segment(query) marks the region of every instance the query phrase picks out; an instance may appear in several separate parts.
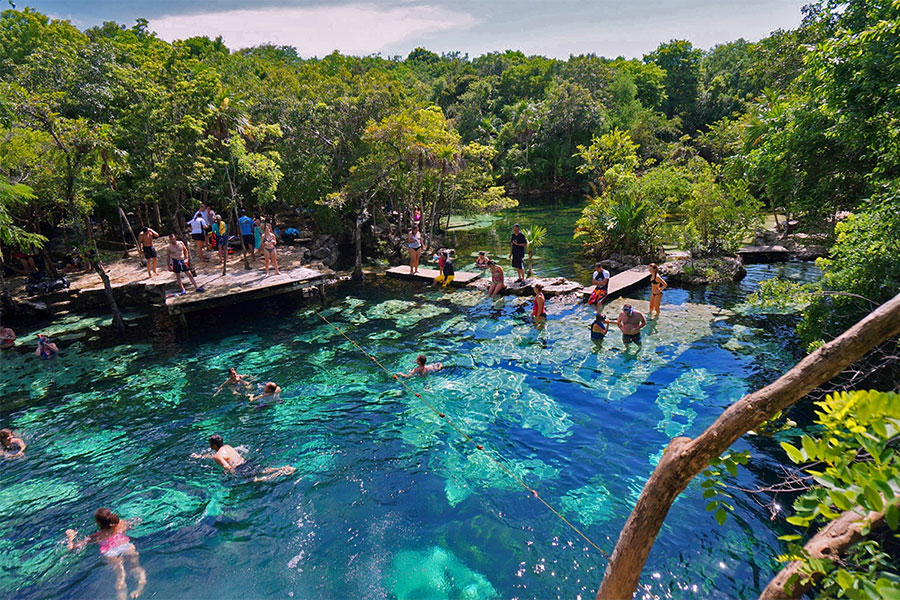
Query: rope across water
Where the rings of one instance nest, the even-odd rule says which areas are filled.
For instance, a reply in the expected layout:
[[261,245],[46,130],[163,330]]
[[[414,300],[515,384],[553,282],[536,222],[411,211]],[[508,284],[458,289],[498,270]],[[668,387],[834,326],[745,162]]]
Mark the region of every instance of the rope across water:
[[413,390],[401,379],[385,367],[378,359],[363,348],[340,328],[330,321],[317,310],[311,309],[325,322],[398,383],[408,392],[416,397],[449,426],[463,437],[466,441],[471,443],[499,468],[511,477],[539,501],[561,521],[569,527],[595,549],[608,559],[610,554],[603,550],[584,533],[539,495],[536,489],[530,487],[516,474],[469,435],[461,429],[443,412],[439,410],[425,399],[420,393]]

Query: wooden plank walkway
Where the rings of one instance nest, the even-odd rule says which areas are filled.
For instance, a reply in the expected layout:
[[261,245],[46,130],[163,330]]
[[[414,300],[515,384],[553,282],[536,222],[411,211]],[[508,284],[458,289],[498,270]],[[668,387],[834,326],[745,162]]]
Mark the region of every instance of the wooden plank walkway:
[[[611,277],[608,286],[608,293],[607,298],[612,298],[649,283],[650,277],[649,268],[645,265],[640,265]],[[582,295],[589,296],[593,291],[596,286],[588,286],[582,289]]]
[[780,262],[789,260],[793,253],[784,246],[778,244],[766,246],[746,246],[739,249],[738,253],[745,264],[751,264]]
[[170,314],[177,315],[249,301],[292,292],[321,285],[324,280],[324,274],[316,270],[305,267],[283,270],[280,275],[271,274],[268,278],[260,268],[245,270],[237,264],[224,278],[219,274],[214,276],[202,275],[197,277],[198,283],[206,290],[202,292],[194,291],[187,277],[183,276],[187,294],[179,296],[171,296],[166,299],[166,305]]
[[[436,277],[441,273],[438,270],[419,267],[417,274],[410,274],[408,264],[391,268],[387,270],[387,274],[392,277],[403,279],[432,283]],[[456,270],[453,282],[449,285],[456,287],[462,287],[481,277],[482,273],[477,273],[461,271]]]

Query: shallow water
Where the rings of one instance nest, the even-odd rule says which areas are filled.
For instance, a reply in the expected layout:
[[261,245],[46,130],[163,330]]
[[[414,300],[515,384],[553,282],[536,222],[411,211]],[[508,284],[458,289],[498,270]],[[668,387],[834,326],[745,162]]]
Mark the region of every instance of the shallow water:
[[[37,361],[24,347],[2,355],[0,424],[25,435],[28,459],[0,462],[0,596],[25,599],[55,597],[113,597],[112,575],[95,548],[69,555],[60,542],[68,526],[90,533],[92,512],[102,505],[142,522],[132,534],[150,579],[144,597],[585,598],[593,596],[606,564],[604,558],[346,341],[308,308],[269,303],[214,317],[194,317],[188,339],[176,337],[164,320],[140,320],[145,342],[113,347],[97,336],[92,319],[56,326],[62,354],[53,361]],[[753,266],[742,284],[666,292],[663,318],[648,328],[641,352],[626,354],[616,334],[595,348],[588,338],[589,308],[549,302],[546,328],[537,331],[525,318],[525,300],[508,298],[492,303],[474,291],[437,292],[406,283],[336,290],[325,314],[392,370],[409,370],[420,351],[445,365],[443,372],[409,383],[608,551],[669,438],[699,433],[732,401],[786,369],[795,358],[789,318],[745,315],[734,311],[759,280],[778,272],[806,280],[816,275],[808,265]],[[771,575],[784,523],[745,495],[737,495],[735,515],[721,528],[705,510],[700,487],[694,484],[676,501],[651,556],[641,585],[648,593],[674,597],[754,597]],[[254,483],[224,476],[212,462],[190,459],[217,432],[261,466],[296,466],[297,474],[268,483]],[[212,398],[228,365],[282,386],[281,401],[255,405],[228,390]],[[739,475],[744,488],[775,479],[776,441],[755,437],[737,445],[754,453],[751,467]]]

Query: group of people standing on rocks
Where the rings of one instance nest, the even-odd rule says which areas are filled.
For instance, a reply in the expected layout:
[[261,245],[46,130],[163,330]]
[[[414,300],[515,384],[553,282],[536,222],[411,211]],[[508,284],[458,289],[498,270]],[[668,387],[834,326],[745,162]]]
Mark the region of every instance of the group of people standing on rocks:
[[[207,262],[210,258],[204,254],[204,250],[212,250],[218,252],[220,261],[224,263],[227,259],[230,236],[223,215],[216,213],[204,203],[187,224],[199,259]],[[270,269],[274,269],[276,275],[280,274],[276,249],[278,238],[270,223],[262,221],[259,217],[251,218],[244,211],[238,221],[241,242],[248,251],[251,259],[255,259],[258,250],[264,259],[266,277],[270,275]],[[166,261],[167,269],[175,274],[181,294],[187,293],[182,281],[182,273],[186,274],[198,292],[204,291],[202,287],[197,285],[190,262],[190,253],[186,245],[173,233],[168,236],[168,244],[166,248]],[[143,227],[138,236],[138,243],[145,259],[149,279],[159,274],[157,268],[158,255],[153,241],[161,235],[149,227]]]
[[[593,288],[587,303],[595,307],[596,314],[591,326],[591,337],[595,342],[605,338],[609,325],[617,325],[621,332],[624,345],[641,345],[641,330],[647,325],[647,318],[659,317],[662,296],[667,284],[661,276],[655,263],[649,264],[651,293],[647,317],[629,304],[624,305],[616,320],[608,319],[602,312],[602,307],[609,293],[610,272],[597,262],[592,277]],[[525,280],[524,260],[529,242],[517,222],[513,227],[508,258],[517,274],[516,284],[522,284]],[[476,268],[490,270],[491,279],[488,289],[489,296],[494,298],[506,288],[504,269],[481,250],[475,261]],[[410,274],[416,274],[425,245],[419,227],[419,222],[415,220],[406,240],[410,255]],[[434,282],[445,287],[454,279],[455,272],[451,258],[446,250],[436,255],[440,273]],[[534,283],[534,296],[532,314],[534,321],[539,323],[546,319],[546,301],[541,283]]]

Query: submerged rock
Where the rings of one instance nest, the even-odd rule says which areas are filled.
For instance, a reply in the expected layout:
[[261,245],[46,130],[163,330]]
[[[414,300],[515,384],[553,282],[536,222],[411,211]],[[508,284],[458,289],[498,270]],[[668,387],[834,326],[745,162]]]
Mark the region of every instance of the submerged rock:
[[727,257],[696,259],[681,259],[664,263],[659,267],[659,271],[662,276],[668,279],[670,283],[678,283],[690,285],[700,285],[731,281],[740,281],[747,274],[742,262],[739,258]]
[[390,584],[393,596],[401,600],[409,600],[421,598],[445,599],[469,599],[473,600],[497,597],[497,592],[485,576],[469,568],[451,552],[438,546],[434,546],[425,551],[408,550],[399,552],[394,556]]

